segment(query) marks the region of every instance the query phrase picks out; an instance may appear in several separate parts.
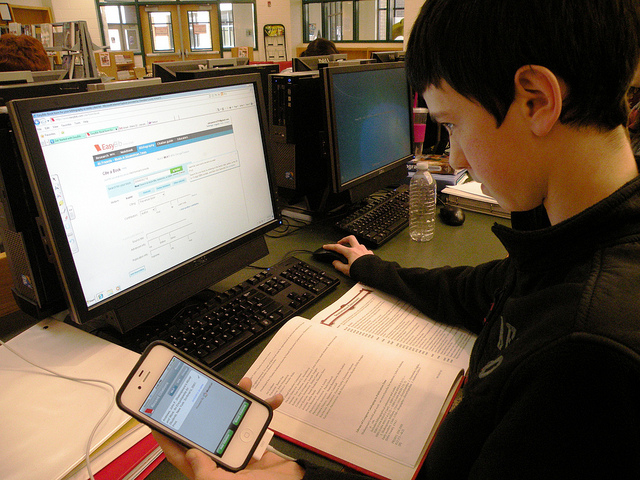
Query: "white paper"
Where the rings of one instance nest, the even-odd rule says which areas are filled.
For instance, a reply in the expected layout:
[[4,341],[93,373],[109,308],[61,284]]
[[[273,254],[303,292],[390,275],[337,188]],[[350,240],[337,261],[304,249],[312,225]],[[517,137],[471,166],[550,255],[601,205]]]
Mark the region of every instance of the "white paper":
[[489,203],[497,204],[498,202],[492,197],[482,192],[480,183],[476,181],[471,181],[458,185],[445,187],[442,193],[454,195],[475,200],[483,201]]
[[[3,430],[0,436],[0,477],[4,480],[61,479],[83,461],[87,441],[92,430],[112,400],[113,394],[108,386],[75,382],[55,376],[30,365],[4,348],[0,347],[0,421]],[[97,378],[111,382],[117,390],[133,367],[140,355],[55,320],[49,319],[41,322],[9,341],[8,345],[29,359],[59,373],[71,376]],[[94,436],[92,450],[105,441],[131,418],[114,405],[106,419]]]

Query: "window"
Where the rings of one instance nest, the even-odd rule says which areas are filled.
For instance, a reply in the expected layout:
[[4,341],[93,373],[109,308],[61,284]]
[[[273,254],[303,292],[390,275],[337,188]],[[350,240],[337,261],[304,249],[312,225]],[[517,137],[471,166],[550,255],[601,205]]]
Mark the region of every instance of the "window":
[[148,12],[151,31],[152,48],[154,53],[159,53],[174,52],[173,32],[170,12],[160,11],[156,12]]
[[140,52],[140,43],[138,29],[138,21],[135,6],[120,6],[111,5],[99,7],[105,29],[105,36],[110,49],[114,51],[130,50],[136,52]]
[[187,11],[190,43],[190,47],[192,51],[212,51],[211,22],[210,11],[206,10],[198,10],[196,11]]
[[222,44],[224,49],[228,49],[234,47],[251,47],[257,50],[256,35],[256,27],[255,6],[255,2],[234,2],[232,3],[220,3],[219,6],[221,23],[222,39]]
[[399,42],[403,40],[404,0],[357,0],[347,1],[325,0],[303,0],[303,37],[307,43],[318,37],[322,37],[336,42],[353,41],[392,41]]
[[230,48],[235,46],[234,37],[233,10],[232,4],[228,3],[221,3],[219,9],[220,7],[221,22],[222,36],[222,40],[223,48]]
[[99,17],[102,39],[93,41],[107,46],[113,51],[131,50],[139,56],[143,64],[148,65],[160,56],[163,60],[184,59],[192,52],[203,56],[213,53],[222,54],[234,47],[251,47],[255,50],[259,49],[255,0],[222,0],[218,2],[203,0],[95,0],[96,7],[100,12]]

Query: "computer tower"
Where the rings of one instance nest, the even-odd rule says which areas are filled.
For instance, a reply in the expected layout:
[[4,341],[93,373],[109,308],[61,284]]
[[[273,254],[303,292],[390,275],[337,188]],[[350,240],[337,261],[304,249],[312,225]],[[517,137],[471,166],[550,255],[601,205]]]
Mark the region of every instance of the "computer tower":
[[66,308],[62,290],[54,264],[50,260],[50,254],[45,247],[38,223],[38,213],[22,161],[15,142],[8,115],[4,112],[0,117],[0,143],[3,147],[3,154],[0,160],[0,235],[6,254],[13,281],[12,292],[16,302],[22,311],[36,318],[45,318]]
[[304,197],[310,198],[319,195],[329,184],[329,168],[325,153],[325,136],[324,99],[321,81],[317,71],[274,74],[270,76],[269,94],[270,102],[270,135],[276,182],[281,197],[292,201]]

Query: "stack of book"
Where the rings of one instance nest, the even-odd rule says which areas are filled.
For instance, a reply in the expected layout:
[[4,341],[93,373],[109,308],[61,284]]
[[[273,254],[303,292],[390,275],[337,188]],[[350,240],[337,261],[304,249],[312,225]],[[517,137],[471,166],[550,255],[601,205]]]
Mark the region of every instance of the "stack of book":
[[[436,182],[437,186],[437,191],[440,192],[448,186],[457,185],[461,184],[467,181],[469,177],[466,169],[454,169],[449,163],[449,155],[425,155],[419,160],[429,162],[429,171]],[[408,162],[409,178],[415,173],[415,166],[416,160]]]
[[[110,404],[110,412],[95,433],[90,450],[91,468],[95,478],[99,480],[124,480],[143,479],[162,461],[164,455],[152,436],[150,429],[134,420],[112,404],[113,392],[105,385],[88,381],[74,381],[51,374],[28,363],[4,347],[0,347],[0,421],[4,431],[0,439],[0,477],[4,480],[46,479],[61,480],[85,480],[89,478],[85,463],[86,445],[92,430]],[[35,363],[63,375],[104,380],[118,389],[138,359],[138,354],[54,319],[45,319],[7,342],[9,347]]]
[[510,212],[501,207],[494,198],[482,192],[481,184],[475,181],[470,181],[460,185],[449,186],[443,189],[442,196],[445,203],[459,207],[468,210],[492,215],[505,218],[510,218]]

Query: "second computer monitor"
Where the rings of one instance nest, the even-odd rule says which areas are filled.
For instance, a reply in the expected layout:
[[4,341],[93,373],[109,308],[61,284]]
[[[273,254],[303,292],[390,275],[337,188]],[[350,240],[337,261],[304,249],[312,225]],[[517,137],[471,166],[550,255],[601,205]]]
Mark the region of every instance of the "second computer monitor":
[[407,175],[406,162],[412,158],[411,97],[405,74],[404,62],[391,62],[345,67],[330,67],[322,70],[327,118],[327,129],[333,189],[335,193],[348,192],[353,202],[387,185],[402,181]]

